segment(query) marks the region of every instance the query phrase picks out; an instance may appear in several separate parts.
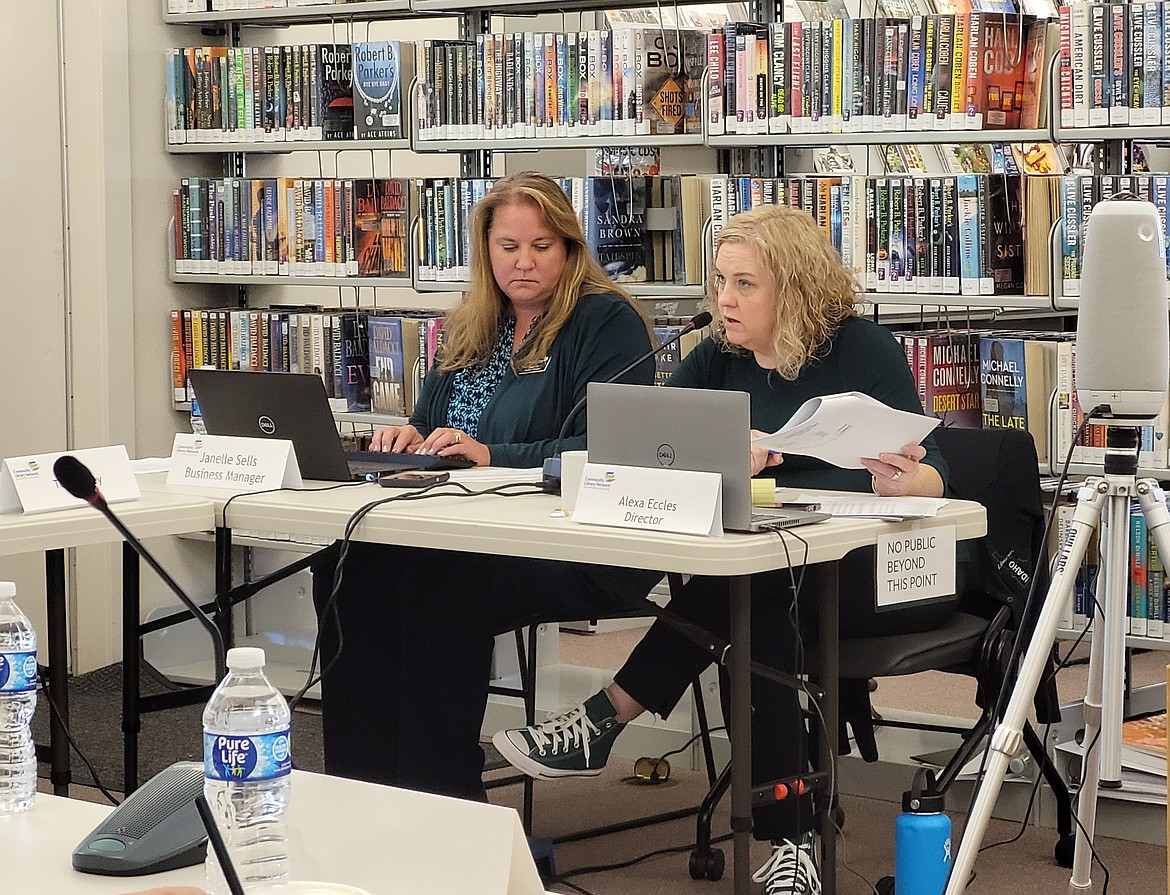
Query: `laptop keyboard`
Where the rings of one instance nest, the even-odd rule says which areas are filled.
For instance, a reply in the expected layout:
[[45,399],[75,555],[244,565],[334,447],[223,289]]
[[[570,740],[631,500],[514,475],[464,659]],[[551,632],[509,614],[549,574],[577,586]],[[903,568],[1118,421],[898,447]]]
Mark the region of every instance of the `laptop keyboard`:
[[403,453],[362,451],[347,453],[346,458],[351,475],[356,479],[361,479],[368,475],[377,475],[389,472],[424,470],[435,470],[472,468],[475,464],[464,457],[445,457]]

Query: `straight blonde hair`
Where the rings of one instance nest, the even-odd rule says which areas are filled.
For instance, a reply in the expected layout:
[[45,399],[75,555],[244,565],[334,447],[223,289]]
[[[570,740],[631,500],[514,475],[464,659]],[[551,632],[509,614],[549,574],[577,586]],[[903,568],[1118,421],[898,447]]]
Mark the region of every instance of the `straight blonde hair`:
[[490,233],[496,211],[507,206],[527,204],[537,208],[545,225],[565,242],[566,265],[545,310],[511,361],[516,369],[547,358],[553,344],[579,302],[589,295],[607,293],[619,295],[633,308],[643,322],[653,343],[653,326],[633,297],[610,280],[588,248],[579,220],[562,187],[550,178],[536,172],[523,172],[500,179],[474,207],[471,218],[471,283],[462,303],[448,315],[440,370],[452,371],[484,364],[491,355],[511,303],[492,274],[489,252]]
[[[861,297],[851,273],[844,265],[826,234],[807,213],[787,206],[768,206],[735,215],[720,229],[715,246],[716,258],[722,245],[735,243],[754,247],[764,272],[770,277],[774,295],[775,317],[772,348],[777,361],[777,373],[786,380],[795,380],[806,364],[817,355],[827,353],[831,338],[844,319],[857,315]],[[726,329],[718,308],[716,279],[713,274],[709,281],[704,305],[713,315],[712,329],[715,338],[728,350],[741,350],[727,340]]]

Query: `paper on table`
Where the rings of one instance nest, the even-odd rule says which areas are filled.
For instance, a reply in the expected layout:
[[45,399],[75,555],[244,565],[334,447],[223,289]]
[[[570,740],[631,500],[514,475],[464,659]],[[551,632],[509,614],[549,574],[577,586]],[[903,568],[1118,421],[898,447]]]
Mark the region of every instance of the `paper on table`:
[[936,516],[939,509],[947,503],[947,499],[908,496],[888,497],[861,494],[851,495],[828,495],[809,493],[801,493],[795,501],[800,503],[819,502],[821,511],[836,516],[873,517],[889,519],[928,518]]
[[861,458],[874,458],[883,452],[897,452],[904,445],[919,442],[938,425],[939,420],[914,413],[893,409],[867,395],[855,391],[808,399],[786,424],[775,433],[753,439],[751,445],[781,452],[811,456],[843,468],[862,469]]

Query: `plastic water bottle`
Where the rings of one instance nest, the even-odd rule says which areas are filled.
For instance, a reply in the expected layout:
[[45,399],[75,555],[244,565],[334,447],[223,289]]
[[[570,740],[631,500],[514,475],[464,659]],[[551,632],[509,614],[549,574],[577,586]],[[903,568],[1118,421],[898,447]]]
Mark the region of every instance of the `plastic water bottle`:
[[[203,714],[205,796],[213,811],[242,884],[246,887],[287,881],[291,875],[285,815],[289,795],[290,749],[290,713],[286,700],[264,675],[265,653],[260,648],[236,648],[227,652],[227,675],[214,692]],[[223,873],[209,847],[206,869],[207,889],[213,895],[228,893]]]
[[895,895],[942,895],[951,869],[951,820],[944,812],[945,804],[944,794],[937,792],[933,771],[923,768],[916,772],[911,789],[903,794],[903,813],[896,819],[895,840]]
[[15,603],[16,585],[9,581],[0,581],[0,816],[23,812],[33,806],[37,784],[35,747],[31,730],[31,720],[35,709],[37,676],[35,632],[28,618]]

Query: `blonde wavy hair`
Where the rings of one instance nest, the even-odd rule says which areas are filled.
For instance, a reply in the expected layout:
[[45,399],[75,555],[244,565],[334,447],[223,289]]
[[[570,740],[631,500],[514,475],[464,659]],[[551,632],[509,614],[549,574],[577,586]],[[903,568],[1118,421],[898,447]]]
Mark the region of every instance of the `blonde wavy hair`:
[[471,283],[462,303],[447,316],[441,371],[452,371],[484,364],[491,355],[511,303],[494,278],[490,264],[489,239],[496,211],[507,206],[529,204],[539,209],[544,224],[563,239],[566,249],[566,266],[543,313],[511,360],[515,369],[544,359],[580,300],[592,294],[608,293],[620,295],[640,316],[653,342],[653,325],[633,298],[609,279],[587,246],[579,219],[562,187],[552,179],[536,172],[523,172],[500,179],[474,207],[471,218]]
[[[827,236],[808,213],[786,206],[767,206],[736,215],[722,227],[716,240],[715,255],[724,244],[743,244],[755,247],[762,269],[770,278],[774,289],[775,317],[773,344],[778,374],[786,380],[795,380],[805,365],[816,356],[827,351],[831,337],[845,318],[857,315],[861,299],[854,280]],[[742,351],[727,340],[725,327],[718,308],[716,279],[714,273],[709,280],[704,306],[713,314],[712,333],[726,350]]]

